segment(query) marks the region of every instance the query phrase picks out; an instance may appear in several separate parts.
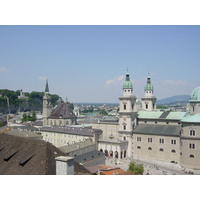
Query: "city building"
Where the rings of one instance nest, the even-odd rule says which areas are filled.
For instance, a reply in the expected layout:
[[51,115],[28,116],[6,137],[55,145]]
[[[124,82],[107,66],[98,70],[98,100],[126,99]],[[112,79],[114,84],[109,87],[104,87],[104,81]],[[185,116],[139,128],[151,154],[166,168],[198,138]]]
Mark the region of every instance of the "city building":
[[134,94],[134,88],[130,78],[130,75],[127,71],[125,80],[122,87],[122,96],[119,97],[119,109],[118,118],[114,117],[109,117],[91,123],[92,129],[76,127],[77,121],[76,122],[77,117],[69,108],[66,103],[60,103],[53,111],[51,110],[49,94],[48,81],[46,84],[43,108],[44,124],[45,126],[41,128],[43,138],[58,147],[80,142],[85,139],[92,139],[98,150],[105,154],[106,157],[117,159],[126,159],[128,158],[157,160],[166,162],[177,163],[183,167],[195,169],[200,169],[200,154],[198,153],[200,146],[200,87],[197,87],[192,93],[190,99],[189,106],[186,112],[174,111],[161,111],[156,109],[156,102],[157,98],[154,94],[154,88],[151,79],[150,74],[148,74],[146,85],[144,87],[144,95],[141,99],[141,103]]
[[123,93],[119,100],[120,107],[119,114],[119,121],[112,122],[100,121],[95,123],[91,123],[93,128],[98,128],[103,130],[103,138],[98,140],[99,150],[105,153],[109,157],[116,159],[132,158],[139,159],[155,160],[174,163],[177,163],[183,167],[194,169],[200,169],[200,156],[199,152],[200,144],[200,87],[197,87],[191,94],[188,112],[168,111],[161,111],[156,109],[156,98],[154,95],[154,89],[150,75],[148,75],[147,82],[144,88],[144,97],[141,98],[142,104],[140,108],[137,98],[133,94],[133,85],[130,80],[130,76],[127,71],[125,82],[123,84]]

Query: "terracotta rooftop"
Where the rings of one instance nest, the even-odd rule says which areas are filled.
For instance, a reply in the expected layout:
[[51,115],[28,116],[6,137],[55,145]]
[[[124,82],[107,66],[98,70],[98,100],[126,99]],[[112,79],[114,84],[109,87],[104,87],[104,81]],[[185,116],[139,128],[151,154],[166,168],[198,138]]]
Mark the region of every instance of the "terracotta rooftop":
[[133,173],[129,172],[127,172],[118,167],[114,168],[116,167],[112,167],[104,165],[95,165],[97,166],[84,167],[92,173],[90,174],[95,174],[95,173],[97,174],[99,170],[100,172],[100,174],[103,175],[134,175]]

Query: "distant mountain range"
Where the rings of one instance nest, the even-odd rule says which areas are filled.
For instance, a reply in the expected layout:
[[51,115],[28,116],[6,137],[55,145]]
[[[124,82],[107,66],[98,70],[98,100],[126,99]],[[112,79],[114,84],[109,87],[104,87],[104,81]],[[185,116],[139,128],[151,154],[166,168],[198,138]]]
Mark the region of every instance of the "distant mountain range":
[[184,103],[189,103],[190,95],[178,95],[170,97],[164,99],[158,100],[157,99],[157,104],[169,104]]

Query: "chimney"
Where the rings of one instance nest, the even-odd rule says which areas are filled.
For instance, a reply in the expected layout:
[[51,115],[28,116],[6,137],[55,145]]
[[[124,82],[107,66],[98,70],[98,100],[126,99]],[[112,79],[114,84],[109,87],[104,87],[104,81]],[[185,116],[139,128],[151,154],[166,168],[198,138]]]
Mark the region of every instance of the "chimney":
[[60,156],[55,158],[56,162],[56,175],[74,175],[74,158],[72,157],[64,156]]

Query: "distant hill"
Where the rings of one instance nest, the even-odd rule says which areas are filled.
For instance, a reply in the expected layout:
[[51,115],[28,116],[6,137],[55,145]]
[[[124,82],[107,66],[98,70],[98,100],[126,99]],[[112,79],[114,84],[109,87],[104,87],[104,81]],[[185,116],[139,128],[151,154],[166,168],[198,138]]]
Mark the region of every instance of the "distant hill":
[[[7,98],[9,99],[9,103],[10,113],[16,113],[18,110],[27,112],[28,111],[42,111],[43,105],[43,98],[44,92],[38,92],[34,91],[30,93],[26,92],[24,93],[27,98],[25,99],[18,99],[19,94],[20,96],[20,90],[14,91],[6,89],[0,89],[0,113],[2,113],[4,114],[9,112],[8,106],[8,102]],[[51,94],[51,102],[54,107],[56,103],[59,98],[59,96],[55,94]]]
[[168,104],[183,103],[189,103],[190,95],[178,95],[174,96],[167,98],[159,100],[157,100],[157,104]]

